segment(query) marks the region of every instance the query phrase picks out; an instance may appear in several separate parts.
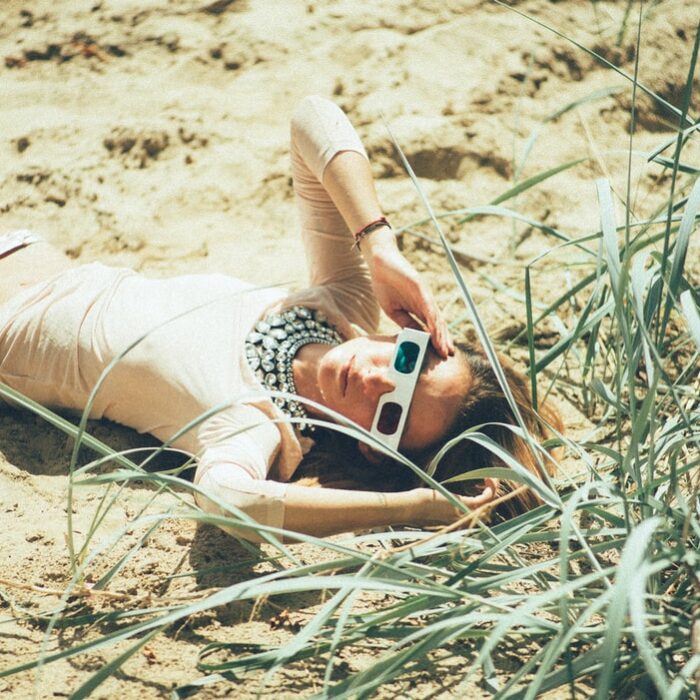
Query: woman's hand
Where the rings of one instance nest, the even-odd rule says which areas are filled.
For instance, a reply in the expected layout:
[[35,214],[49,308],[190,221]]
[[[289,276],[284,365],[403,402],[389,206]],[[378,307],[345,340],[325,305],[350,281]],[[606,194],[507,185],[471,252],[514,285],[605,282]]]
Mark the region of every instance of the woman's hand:
[[[457,507],[446,497],[433,489],[421,487],[414,490],[416,500],[418,505],[415,514],[414,524],[423,526],[450,525],[466,515],[465,511]],[[484,482],[484,490],[478,496],[463,496],[455,495],[456,499],[472,511],[486,505],[496,498],[498,486],[497,480],[486,478]]]
[[388,316],[401,327],[426,329],[430,332],[432,343],[438,354],[444,358],[454,353],[455,349],[446,324],[426,284],[397,248],[393,232],[388,227],[371,233],[362,243],[371,274],[373,288],[377,301]]

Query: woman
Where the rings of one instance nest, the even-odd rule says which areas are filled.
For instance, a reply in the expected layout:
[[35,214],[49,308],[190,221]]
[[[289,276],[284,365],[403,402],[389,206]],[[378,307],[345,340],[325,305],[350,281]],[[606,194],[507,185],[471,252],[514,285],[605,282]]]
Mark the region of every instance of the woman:
[[[0,380],[44,405],[82,411],[105,368],[119,356],[90,405],[91,418],[108,418],[169,442],[197,457],[196,484],[214,500],[197,494],[198,505],[211,512],[222,513],[221,503],[231,504],[262,524],[317,536],[392,524],[438,524],[451,522],[462,514],[450,501],[431,489],[419,487],[388,493],[315,487],[287,483],[311,443],[307,427],[297,425],[307,417],[326,417],[323,406],[369,430],[381,396],[396,389],[390,369],[397,339],[375,333],[380,307],[400,326],[425,326],[433,343],[415,374],[417,378],[399,448],[410,455],[430,455],[445,436],[479,415],[474,406],[490,406],[479,397],[497,395],[494,378],[472,370],[479,354],[456,352],[445,324],[425,284],[399,252],[393,234],[380,209],[364,148],[344,114],[333,104],[315,96],[302,101],[292,120],[292,169],[312,287],[291,295],[278,289],[257,289],[236,279],[215,274],[156,279],[96,263],[79,266],[33,234],[19,231],[0,239]],[[478,494],[460,497],[469,509],[486,505],[495,498],[499,484],[488,478]],[[278,396],[243,402],[235,399],[260,393],[263,387],[295,393],[316,403],[318,408]],[[369,463],[380,464],[383,456],[362,442],[360,450]],[[235,533],[256,540],[247,528]],[[525,387],[514,374],[512,384]]]

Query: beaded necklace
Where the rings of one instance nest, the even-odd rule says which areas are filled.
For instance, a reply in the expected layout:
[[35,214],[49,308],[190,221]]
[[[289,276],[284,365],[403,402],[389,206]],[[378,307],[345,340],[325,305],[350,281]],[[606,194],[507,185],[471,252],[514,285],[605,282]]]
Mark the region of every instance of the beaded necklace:
[[[262,384],[269,389],[297,394],[293,376],[292,362],[299,349],[305,345],[312,343],[335,345],[342,342],[342,338],[333,326],[329,324],[322,312],[301,306],[295,306],[283,312],[270,314],[256,323],[254,330],[249,333],[245,342],[245,351],[248,364]],[[303,404],[293,399],[276,397],[272,400],[280,409],[292,417],[308,419],[308,414]],[[303,422],[298,425],[302,432],[310,433],[314,431],[315,426]]]

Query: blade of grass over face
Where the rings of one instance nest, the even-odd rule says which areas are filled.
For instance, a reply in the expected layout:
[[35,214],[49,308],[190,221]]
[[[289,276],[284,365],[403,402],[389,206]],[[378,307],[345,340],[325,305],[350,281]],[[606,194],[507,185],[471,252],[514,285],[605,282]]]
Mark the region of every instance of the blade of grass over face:
[[[389,125],[385,122],[386,127],[403,164],[417,191],[443,246],[446,256],[454,277],[461,290],[463,298],[471,314],[472,320],[480,342],[488,358],[515,419],[521,428],[527,433],[522,416],[509,387],[494,347],[487,333],[483,322],[480,317],[474,300],[458,267],[451,250],[432,208],[419,183],[409,163],[390,129]],[[528,434],[527,438],[528,442],[533,442]]]

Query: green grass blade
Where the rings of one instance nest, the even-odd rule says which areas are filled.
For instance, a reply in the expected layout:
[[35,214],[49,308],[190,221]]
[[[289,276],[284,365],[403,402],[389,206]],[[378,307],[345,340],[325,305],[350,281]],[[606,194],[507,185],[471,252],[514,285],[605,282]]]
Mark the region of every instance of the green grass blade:
[[[540,183],[560,173],[584,162],[589,158],[580,158],[569,161],[536,174],[519,182],[489,202],[489,204],[494,206],[513,198],[530,189]],[[474,215],[469,215],[458,221],[461,224],[467,222],[472,219]]]
[[[541,123],[536,126],[529,135],[523,150],[521,161],[516,171],[515,177],[518,179],[533,148],[535,143],[539,137],[544,125],[557,119],[567,113],[587,103],[594,102],[619,93],[624,89],[622,86],[612,86],[596,90],[583,97],[576,99],[544,118]],[[659,153],[664,150],[662,148]]]
[[[591,56],[597,61],[614,71],[629,81],[634,82],[633,77],[623,70],[594,51],[558,30],[532,16],[525,13],[507,4],[501,0],[494,0],[495,3],[523,17],[529,21],[562,38],[586,53]],[[689,117],[652,90],[643,84],[638,82],[638,88],[644,92],[650,97],[676,115],[680,116],[692,126],[695,122]]]
[[675,301],[678,297],[683,279],[683,274],[690,238],[696,223],[696,218],[700,209],[700,177],[695,182],[687,203],[686,208],[679,229],[674,249],[670,275],[668,282],[668,291],[663,319],[661,326],[660,337],[664,337],[669,317]]
[[[389,125],[384,122],[405,169],[412,181],[437,233],[441,242],[454,277],[462,293],[463,298],[470,312],[475,329],[480,342],[487,356],[514,417],[519,426],[524,429],[524,422],[520,411],[515,401],[496,353],[495,348],[489,337],[484,324],[479,314],[473,298],[459,269],[438,221],[428,200],[414,172],[390,129]],[[527,435],[528,442],[532,445],[534,441]]]
[[601,649],[602,667],[596,682],[596,699],[603,700],[607,698],[612,685],[613,674],[618,654],[618,646],[623,633],[624,618],[628,609],[630,584],[639,576],[639,570],[645,558],[647,548],[654,533],[661,523],[660,518],[649,518],[633,529],[623,550],[619,564],[607,616],[607,631]]
[[600,211],[601,228],[603,237],[603,246],[607,268],[616,302],[620,303],[621,289],[621,271],[620,254],[617,241],[614,206],[612,200],[610,186],[607,180],[601,179],[596,182]]
[[82,700],[87,697],[103,682],[112,675],[132,656],[150,641],[154,637],[161,632],[161,628],[156,628],[144,636],[120,655],[106,664],[97,672],[93,675],[75,691],[71,695],[71,700]]
[[[28,410],[41,418],[49,424],[57,428],[67,435],[75,439],[79,436],[79,427],[36,402],[13,389],[0,381],[0,395],[12,403]],[[84,435],[83,444],[97,453],[109,458],[124,467],[137,469],[137,465],[101,441],[89,435]]]
[[700,315],[697,304],[694,301],[690,290],[687,290],[680,295],[681,308],[689,328],[690,335],[700,351]]
[[647,672],[655,685],[660,697],[664,699],[668,698],[669,680],[657,658],[658,650],[651,645],[647,631],[650,625],[645,606],[645,600],[649,579],[649,566],[641,566],[636,575],[629,582],[629,608],[633,634],[642,660]]

